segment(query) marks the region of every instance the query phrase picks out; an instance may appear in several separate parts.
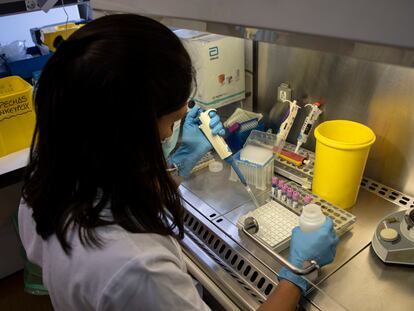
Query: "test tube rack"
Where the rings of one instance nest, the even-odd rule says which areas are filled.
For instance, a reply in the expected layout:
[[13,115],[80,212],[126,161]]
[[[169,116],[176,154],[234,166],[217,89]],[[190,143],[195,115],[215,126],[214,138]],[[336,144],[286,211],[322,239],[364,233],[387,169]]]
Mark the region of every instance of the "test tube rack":
[[[313,176],[315,157],[315,153],[304,148],[300,148],[298,153],[303,156],[307,156],[309,161],[305,164],[297,166],[279,157],[275,156],[276,160],[274,169],[275,173],[295,182],[302,186],[305,189],[311,189]],[[296,146],[287,142],[284,144],[284,149],[294,152]]]
[[284,201],[280,199],[276,196],[272,199],[274,200],[293,212],[298,215],[300,215],[302,211],[302,207],[306,204],[302,199],[306,196],[312,196],[312,203],[319,205],[325,215],[331,217],[334,223],[334,228],[336,232],[339,236],[343,234],[347,231],[351,229],[353,224],[356,222],[356,216],[330,203],[309,191],[299,186],[294,182],[285,180],[286,184],[294,190],[300,193],[298,204],[296,208],[290,206]]

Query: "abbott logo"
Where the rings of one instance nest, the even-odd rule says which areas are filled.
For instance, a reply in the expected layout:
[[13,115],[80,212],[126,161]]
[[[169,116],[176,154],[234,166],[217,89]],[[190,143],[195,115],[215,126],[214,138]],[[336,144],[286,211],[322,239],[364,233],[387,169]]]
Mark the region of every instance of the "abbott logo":
[[209,54],[210,60],[213,60],[218,59],[219,51],[218,47],[217,46],[209,48]]

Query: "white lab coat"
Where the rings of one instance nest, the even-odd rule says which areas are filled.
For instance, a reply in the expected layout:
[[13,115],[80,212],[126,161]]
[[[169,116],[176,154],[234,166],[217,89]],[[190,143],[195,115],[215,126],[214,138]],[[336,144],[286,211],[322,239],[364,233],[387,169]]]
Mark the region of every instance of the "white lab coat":
[[20,236],[28,257],[33,262],[42,267],[44,284],[49,291],[51,300],[55,310],[96,310],[100,311],[109,310],[209,310],[208,306],[201,299],[193,283],[192,279],[187,273],[180,246],[174,238],[155,234],[133,234],[116,225],[108,226],[96,229],[99,236],[104,240],[105,244],[103,248],[95,248],[85,247],[81,244],[76,230],[70,231],[69,240],[72,246],[72,252],[70,257],[65,254],[54,234],[46,242],[35,232],[35,223],[32,217],[32,210],[22,203],[19,209],[19,226]]

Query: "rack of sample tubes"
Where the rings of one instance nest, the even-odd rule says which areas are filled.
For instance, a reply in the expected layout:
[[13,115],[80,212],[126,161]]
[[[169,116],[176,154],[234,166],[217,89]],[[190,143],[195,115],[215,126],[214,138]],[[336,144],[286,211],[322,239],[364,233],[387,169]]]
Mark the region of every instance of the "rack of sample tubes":
[[[315,153],[304,148],[300,148],[297,154],[304,157],[308,160],[298,166],[280,157],[276,156],[275,159],[277,163],[275,163],[275,173],[285,177],[297,183],[306,189],[311,189],[313,174],[315,158]],[[290,152],[295,152],[295,145],[285,142],[283,149],[284,149]]]
[[334,228],[338,235],[341,235],[350,229],[356,220],[356,217],[352,214],[324,200],[318,196],[294,183],[278,176],[272,176],[272,187],[271,198],[296,214],[300,216],[303,206],[312,203],[319,205],[325,215],[331,217],[334,223]]
[[[299,225],[299,217],[302,212],[303,206],[312,203],[320,206],[323,214],[330,217],[333,221],[335,231],[339,237],[351,229],[356,220],[354,215],[329,203],[294,183],[278,177],[272,177],[272,190],[270,200],[263,205],[240,216],[237,222],[237,226],[253,239],[257,240],[256,242],[267,250],[272,250],[278,252],[282,251],[289,246],[292,229]],[[255,231],[249,232],[254,227]]]

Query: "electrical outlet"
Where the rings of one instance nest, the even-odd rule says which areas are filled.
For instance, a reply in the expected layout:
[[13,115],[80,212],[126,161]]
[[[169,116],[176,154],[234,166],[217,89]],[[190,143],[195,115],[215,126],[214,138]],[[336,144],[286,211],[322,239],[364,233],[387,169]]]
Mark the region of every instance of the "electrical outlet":
[[47,13],[59,0],[25,0],[26,9],[27,11],[31,11],[40,9]]
[[35,10],[39,9],[39,7],[37,3],[37,0],[25,0],[26,10],[29,11]]
[[282,102],[293,99],[292,98],[292,89],[290,88],[288,83],[281,83],[277,91],[277,100],[280,102]]
[[287,99],[287,91],[282,89],[282,90],[279,91],[279,97],[281,101],[286,101]]

